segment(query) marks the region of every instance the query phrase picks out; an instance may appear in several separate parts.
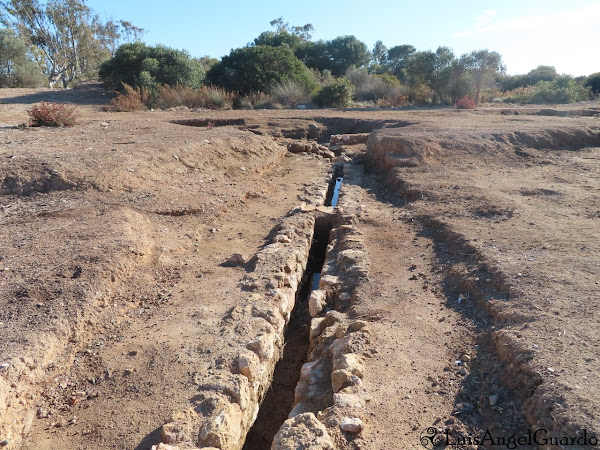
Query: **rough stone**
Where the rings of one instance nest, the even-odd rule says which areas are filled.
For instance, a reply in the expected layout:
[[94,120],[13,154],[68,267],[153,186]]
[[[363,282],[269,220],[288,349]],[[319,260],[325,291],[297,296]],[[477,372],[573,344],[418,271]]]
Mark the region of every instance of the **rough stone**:
[[233,253],[223,264],[223,265],[228,266],[236,266],[246,264],[247,260],[245,256],[239,253]]
[[355,394],[343,392],[338,392],[333,395],[334,402],[335,406],[342,408],[365,408],[365,401],[357,395]]
[[361,378],[363,377],[364,370],[363,361],[359,355],[351,353],[349,353],[341,356],[334,361],[333,368],[334,371],[341,370],[345,370]]
[[213,412],[208,420],[204,421],[203,425],[200,430],[199,437],[201,442],[201,447],[210,446],[222,449],[227,448],[237,448],[241,447],[242,417],[242,413],[238,405],[223,401]]
[[315,290],[311,292],[309,300],[309,312],[312,318],[318,315],[326,304],[326,292],[323,290]]
[[198,420],[198,414],[191,408],[179,412],[173,415],[170,422],[162,426],[161,433],[163,442],[167,444],[174,444],[189,441],[193,438],[193,434],[194,425]]
[[170,445],[168,444],[160,443],[157,445],[153,445],[151,448],[151,450],[180,450],[180,447]]
[[353,433],[359,433],[363,428],[363,422],[358,418],[354,418],[344,417],[341,422],[340,425],[341,430],[346,432]]
[[324,425],[317,419],[313,413],[304,413],[296,416],[290,419],[286,420],[276,435],[271,446],[271,450],[296,450],[300,449],[323,450],[334,450],[335,446]]
[[273,357],[274,353],[274,339],[273,335],[269,334],[260,336],[248,343],[246,347],[250,350],[254,351],[259,357],[261,361],[267,360]]
[[352,373],[346,370],[336,370],[332,372],[331,377],[333,391],[336,392],[340,391],[345,385],[351,382]]

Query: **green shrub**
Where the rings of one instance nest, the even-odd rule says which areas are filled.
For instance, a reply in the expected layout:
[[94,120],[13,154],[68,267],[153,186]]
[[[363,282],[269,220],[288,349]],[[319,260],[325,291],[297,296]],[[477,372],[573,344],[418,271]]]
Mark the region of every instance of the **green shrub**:
[[253,47],[246,47],[234,50],[211,68],[207,74],[208,81],[215,85],[231,91],[247,94],[258,91],[265,92],[278,83],[286,81],[293,81],[311,90],[315,87],[315,81],[308,68],[295,56],[291,49],[284,47],[273,47],[260,45]]
[[369,74],[366,68],[351,68],[346,73],[346,78],[354,85],[355,89],[354,98],[358,101],[376,101],[383,98],[391,98],[405,93],[406,89],[401,85],[399,80],[395,76],[388,74]]
[[67,104],[42,102],[35,105],[27,111],[30,118],[29,127],[40,127],[44,126],[51,127],[67,127],[75,125],[77,115],[75,107]]
[[339,79],[321,88],[313,98],[313,100],[319,107],[343,107],[347,106],[351,103],[354,93],[354,87],[350,81],[346,79]]
[[579,83],[570,76],[563,75],[557,77],[552,81],[541,81],[532,86],[518,88],[505,92],[503,97],[503,101],[519,103],[529,103],[538,104],[553,103],[564,104],[588,100],[591,95],[590,89]]
[[592,74],[586,79],[586,81],[584,82],[584,86],[589,88],[591,91],[593,95],[598,96],[600,93],[600,72]]
[[171,86],[179,85],[194,88],[200,88],[203,82],[205,74],[201,61],[194,59],[185,51],[172,49],[164,46],[149,46],[140,42],[121,45],[111,59],[103,63],[99,70],[99,76],[102,82],[115,89],[121,90],[124,83],[132,87],[143,89],[156,93],[159,86],[167,84]]

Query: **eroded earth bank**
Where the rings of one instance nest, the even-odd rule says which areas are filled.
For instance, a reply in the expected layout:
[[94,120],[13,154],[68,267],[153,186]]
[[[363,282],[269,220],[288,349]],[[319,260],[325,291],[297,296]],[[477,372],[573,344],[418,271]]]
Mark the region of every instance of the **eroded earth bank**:
[[[1,90],[0,121],[0,445],[9,449],[192,449],[386,449],[431,448],[448,435],[454,448],[494,448],[498,440],[525,437],[519,448],[596,448],[600,410],[598,289],[600,285],[600,104],[571,107],[486,107],[471,111],[439,110],[325,110],[237,111],[179,110],[132,113],[102,112],[109,94],[94,85],[67,91]],[[69,129],[18,128],[31,104],[43,100],[77,102],[82,118]]]

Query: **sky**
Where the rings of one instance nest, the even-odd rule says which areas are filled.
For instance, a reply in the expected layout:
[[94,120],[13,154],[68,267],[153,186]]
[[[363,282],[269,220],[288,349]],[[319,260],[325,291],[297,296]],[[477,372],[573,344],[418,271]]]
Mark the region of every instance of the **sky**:
[[87,4],[104,19],[125,19],[146,30],[143,40],[151,45],[160,44],[189,51],[195,57],[210,56],[219,58],[228,54],[232,49],[244,46],[264,31],[271,30],[270,21],[282,16],[291,25],[313,24],[315,30],[312,38],[328,40],[343,35],[354,35],[371,48],[378,39],[388,47],[403,44],[411,44],[419,50],[433,50],[442,45],[452,48],[457,56],[473,50],[486,49],[500,52],[509,74],[525,73],[540,65],[555,66],[558,72],[577,76],[600,72],[600,0],[423,0],[419,1],[391,0],[344,1],[304,0],[299,2],[231,0],[222,2],[182,0],[169,2],[153,0],[87,0]]

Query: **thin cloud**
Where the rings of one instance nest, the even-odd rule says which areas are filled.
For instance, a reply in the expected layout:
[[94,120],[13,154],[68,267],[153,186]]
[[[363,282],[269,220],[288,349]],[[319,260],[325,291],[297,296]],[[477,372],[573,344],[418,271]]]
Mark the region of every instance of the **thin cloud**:
[[511,20],[495,23],[493,23],[493,19],[496,14],[494,10],[485,10],[482,15],[475,17],[475,27],[471,30],[465,31],[454,34],[454,37],[462,38],[484,33],[491,33],[503,31],[529,31],[542,29],[551,30],[564,29],[568,27],[576,28],[580,28],[585,25],[600,23],[600,4],[595,4],[578,10],[566,11],[549,15],[540,15],[525,17],[519,17]]

